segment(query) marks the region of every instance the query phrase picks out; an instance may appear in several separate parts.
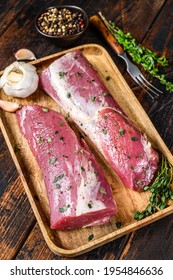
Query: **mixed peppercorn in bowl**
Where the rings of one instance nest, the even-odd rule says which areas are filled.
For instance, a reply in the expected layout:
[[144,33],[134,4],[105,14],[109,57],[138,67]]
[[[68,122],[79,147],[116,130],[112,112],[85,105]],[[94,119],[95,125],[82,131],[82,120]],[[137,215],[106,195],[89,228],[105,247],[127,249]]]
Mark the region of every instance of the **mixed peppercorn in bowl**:
[[56,43],[59,44],[60,47],[64,47],[68,46],[72,44],[84,33],[88,26],[88,17],[85,11],[79,7],[70,5],[65,5],[63,6],[56,6],[48,8],[40,13],[36,18],[35,23],[36,28],[39,33],[44,36],[51,39],[56,39]]

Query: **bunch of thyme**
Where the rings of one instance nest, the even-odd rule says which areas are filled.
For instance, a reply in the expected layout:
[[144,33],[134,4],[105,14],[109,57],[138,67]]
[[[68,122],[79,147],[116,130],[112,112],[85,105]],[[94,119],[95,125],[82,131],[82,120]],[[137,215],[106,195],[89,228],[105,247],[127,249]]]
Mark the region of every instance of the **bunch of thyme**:
[[159,209],[161,210],[169,206],[168,205],[169,200],[173,200],[173,188],[172,190],[171,185],[173,182],[173,167],[166,158],[162,155],[162,156],[157,176],[153,182],[150,186],[144,186],[143,189],[145,191],[150,191],[151,193],[151,197],[150,195],[149,202],[150,202],[146,208],[146,209],[141,212],[137,211],[134,212],[134,217],[136,220],[140,220],[152,214],[157,212]]
[[157,54],[137,43],[136,39],[132,37],[133,36],[129,33],[124,33],[124,31],[119,28],[111,21],[107,21],[107,19],[103,16],[101,12],[99,12],[100,17],[111,33],[123,47],[126,52],[131,56],[133,61],[137,64],[141,65],[153,78],[157,78],[160,82],[162,84],[166,86],[166,90],[170,92],[173,92],[173,83],[167,80],[164,74],[160,74],[158,66],[164,67],[168,66],[168,62],[165,56],[158,56]]

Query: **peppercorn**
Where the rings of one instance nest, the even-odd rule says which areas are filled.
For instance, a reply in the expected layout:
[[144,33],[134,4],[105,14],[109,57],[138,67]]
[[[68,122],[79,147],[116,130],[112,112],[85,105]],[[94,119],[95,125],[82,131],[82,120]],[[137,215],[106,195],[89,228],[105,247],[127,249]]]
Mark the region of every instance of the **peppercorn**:
[[66,8],[59,9],[55,8],[52,8],[42,14],[41,15],[38,19],[38,28],[44,33],[49,35],[58,36],[65,36],[75,34],[80,32],[84,30],[85,24],[83,16],[80,12],[74,12],[70,9]]

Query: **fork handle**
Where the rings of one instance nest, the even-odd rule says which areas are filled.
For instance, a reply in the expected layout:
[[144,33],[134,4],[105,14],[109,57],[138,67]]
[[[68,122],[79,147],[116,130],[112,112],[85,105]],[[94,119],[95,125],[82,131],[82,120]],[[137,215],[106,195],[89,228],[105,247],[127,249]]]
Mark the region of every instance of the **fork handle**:
[[97,15],[94,15],[89,18],[90,22],[96,27],[106,40],[107,42],[110,46],[117,54],[118,55],[120,55],[124,53],[124,51],[122,47],[118,42],[116,39],[110,32],[106,26],[103,22]]

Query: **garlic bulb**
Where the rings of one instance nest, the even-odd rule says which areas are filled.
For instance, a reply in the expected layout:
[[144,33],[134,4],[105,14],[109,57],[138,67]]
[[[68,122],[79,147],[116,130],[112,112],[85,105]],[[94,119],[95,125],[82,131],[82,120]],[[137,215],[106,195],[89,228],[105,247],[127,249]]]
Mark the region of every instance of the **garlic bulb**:
[[20,62],[16,61],[4,69],[4,72],[0,79],[0,88],[3,88],[4,92],[8,95],[15,97],[23,98],[27,97],[34,92],[35,92],[38,86],[38,77],[35,66],[32,65],[24,62]]

